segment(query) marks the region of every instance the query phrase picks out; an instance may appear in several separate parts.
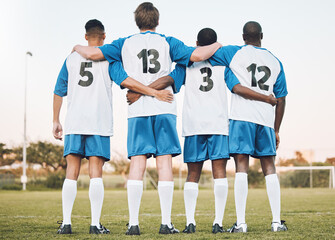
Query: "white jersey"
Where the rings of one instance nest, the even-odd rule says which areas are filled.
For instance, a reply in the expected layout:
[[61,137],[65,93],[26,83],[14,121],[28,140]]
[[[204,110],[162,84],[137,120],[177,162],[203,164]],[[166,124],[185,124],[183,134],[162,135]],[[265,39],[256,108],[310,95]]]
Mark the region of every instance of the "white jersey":
[[[112,63],[114,60],[118,61],[122,61],[123,67],[127,74],[134,79],[145,85],[149,85],[150,84],[159,78],[168,75],[171,71],[172,62],[177,62],[185,66],[189,63],[189,59],[194,49],[186,46],[181,42],[173,37],[164,37],[166,36],[149,31],[133,35],[127,38],[122,38],[100,48],[106,59]],[[170,103],[160,101],[150,96],[143,96],[128,107],[128,117],[130,118],[144,116],[150,116],[162,114],[177,114],[176,107],[176,103],[175,99]],[[112,75],[113,81],[120,82],[118,73],[114,71]],[[173,91],[171,86],[170,86],[165,89]]]
[[214,67],[207,61],[195,63],[186,69],[185,90],[182,125],[182,135],[185,136],[214,134],[219,135],[228,135],[229,130],[227,97],[226,88],[226,84],[224,80],[224,75],[225,67],[221,66],[216,66]]
[[[216,52],[211,61],[212,65],[228,65],[229,67],[239,80],[242,86],[248,87],[254,91],[267,95],[274,94],[277,98],[282,97],[287,95],[286,82],[285,75],[280,61],[267,50],[263,48],[253,47],[255,46],[248,45],[241,47],[233,46],[223,47]],[[246,99],[236,94],[232,94],[231,104],[230,119],[250,122],[274,128],[275,108],[267,103]]]
[[62,96],[67,96],[68,108],[65,123],[65,134],[73,134],[92,135],[109,136],[113,136],[113,117],[112,94],[112,82],[109,76],[109,65],[108,61],[94,61],[88,60],[79,55],[79,54],[74,51],[66,60],[57,81],[55,90],[55,94]]

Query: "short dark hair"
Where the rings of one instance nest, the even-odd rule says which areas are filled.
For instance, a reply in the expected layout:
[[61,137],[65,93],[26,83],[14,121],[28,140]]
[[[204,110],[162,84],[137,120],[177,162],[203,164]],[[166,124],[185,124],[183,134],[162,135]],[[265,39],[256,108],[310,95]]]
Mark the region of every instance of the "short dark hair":
[[94,19],[90,20],[85,24],[86,34],[90,36],[99,36],[104,34],[105,33],[105,29],[103,24],[98,20],[97,19]]
[[159,19],[159,12],[157,8],[150,2],[144,2],[137,7],[134,13],[135,17],[135,21],[137,26],[142,30],[143,29],[153,29],[157,27]]
[[244,40],[251,41],[249,42],[254,42],[260,40],[261,38],[262,33],[262,29],[261,25],[257,22],[253,21],[249,21],[244,25],[243,30]]
[[197,36],[198,45],[200,46],[204,46],[209,45],[216,42],[217,40],[217,35],[215,31],[213,29],[209,28],[205,28],[201,30],[200,30]]

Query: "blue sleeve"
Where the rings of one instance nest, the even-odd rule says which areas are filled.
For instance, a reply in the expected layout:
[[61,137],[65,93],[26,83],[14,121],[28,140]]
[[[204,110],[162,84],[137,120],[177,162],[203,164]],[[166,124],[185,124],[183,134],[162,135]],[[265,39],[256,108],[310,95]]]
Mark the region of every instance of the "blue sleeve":
[[276,98],[284,97],[288,94],[286,80],[285,74],[283,68],[282,63],[279,61],[281,69],[281,70],[278,76],[275,85],[274,83],[273,91]]
[[230,68],[226,67],[225,70],[225,81],[228,88],[232,93],[233,91],[233,87],[238,84],[240,84],[240,82]]
[[121,62],[120,61],[116,61],[110,64],[109,65],[109,74],[112,80],[118,85],[122,88],[121,84],[128,76],[128,75],[125,71],[123,67]]
[[65,61],[58,76],[54,91],[54,95],[55,94],[61,97],[67,96],[68,84],[68,72],[66,64],[66,59]]
[[193,47],[186,46],[183,42],[173,37],[167,37],[166,40],[168,43],[170,47],[170,55],[172,62],[175,62],[184,66],[188,66],[190,61],[190,58],[195,48]]
[[175,69],[168,75],[174,79],[173,89],[174,93],[178,93],[183,85],[185,84],[186,68],[186,67],[179,64],[178,63],[175,67]]
[[111,44],[106,44],[98,48],[102,51],[102,52],[106,60],[110,63],[114,62],[115,61],[122,61],[121,51],[125,40],[127,39],[125,38],[119,38],[118,40],[114,40]]
[[241,47],[237,46],[224,46],[217,50],[213,56],[209,59],[209,62],[214,66],[224,66],[229,67],[230,63],[232,60],[237,51],[241,49]]

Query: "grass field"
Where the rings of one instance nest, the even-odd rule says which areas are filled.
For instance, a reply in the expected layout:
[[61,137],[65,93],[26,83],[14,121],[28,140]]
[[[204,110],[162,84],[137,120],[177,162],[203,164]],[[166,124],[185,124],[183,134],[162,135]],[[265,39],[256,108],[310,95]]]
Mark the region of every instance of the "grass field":
[[[90,219],[90,208],[87,190],[78,191],[73,211],[72,219],[73,235],[67,236],[56,234],[58,226],[55,221],[62,219],[61,212],[61,191],[29,192],[0,191],[0,239],[98,239],[132,239],[136,238],[147,239],[217,239],[221,238],[228,239],[288,239],[335,239],[335,191],[330,189],[282,189],[282,219],[286,220],[289,230],[288,232],[273,233],[270,231],[271,213],[265,189],[249,189],[246,218],[249,232],[245,234],[230,234],[226,233],[214,235],[210,232],[214,214],[214,199],[212,190],[200,190],[196,212],[197,232],[191,235],[181,234],[170,236],[164,236],[157,234],[160,223],[160,211],[157,191],[144,191],[140,215],[140,224],[142,235],[138,237],[124,235],[128,218],[126,191],[106,191],[101,222],[112,231],[110,235],[94,236],[88,234]],[[172,214],[173,223],[181,231],[185,224],[185,219],[183,201],[183,192],[177,190],[174,194],[174,200]],[[233,191],[230,189],[224,219],[224,227],[228,229],[235,221],[235,212]]]

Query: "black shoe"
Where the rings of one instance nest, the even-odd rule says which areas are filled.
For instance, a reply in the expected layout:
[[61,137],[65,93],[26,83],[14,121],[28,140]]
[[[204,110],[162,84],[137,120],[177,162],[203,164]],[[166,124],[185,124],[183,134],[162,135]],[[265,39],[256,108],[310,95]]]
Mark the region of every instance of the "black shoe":
[[213,225],[212,228],[212,233],[216,234],[217,233],[223,233],[225,231],[222,226],[221,228],[218,223],[217,223]]
[[59,223],[60,225],[58,229],[57,234],[72,234],[72,231],[71,224],[67,224],[63,225],[62,222],[63,221],[57,221],[58,225]]
[[159,232],[159,234],[172,234],[179,233],[179,230],[175,228],[174,227],[172,223],[171,222],[172,227],[170,228],[167,226],[169,225],[161,224]]
[[187,234],[191,233],[195,233],[196,230],[196,226],[192,223],[189,224],[189,225],[185,227],[185,229],[181,232],[185,233],[189,233]]
[[247,225],[246,223],[242,223],[237,226],[237,223],[234,223],[232,227],[229,229],[227,229],[227,232],[232,233],[237,233],[241,232],[246,233],[247,231]]
[[89,232],[91,234],[110,234],[110,230],[109,230],[106,228],[100,223],[99,229],[97,226],[92,226],[91,224]]
[[275,232],[282,231],[287,231],[288,229],[286,225],[284,220],[280,220],[282,221],[280,223],[276,222],[272,222],[271,227],[271,231]]
[[125,234],[128,235],[140,235],[140,230],[138,225],[129,226],[129,224],[127,224],[128,228]]

